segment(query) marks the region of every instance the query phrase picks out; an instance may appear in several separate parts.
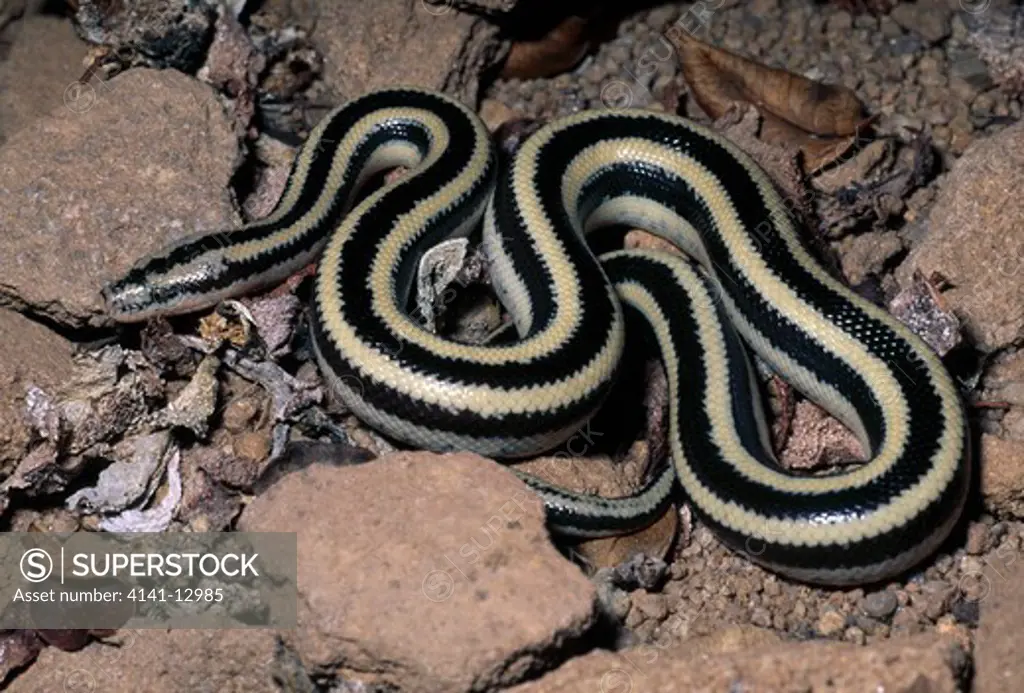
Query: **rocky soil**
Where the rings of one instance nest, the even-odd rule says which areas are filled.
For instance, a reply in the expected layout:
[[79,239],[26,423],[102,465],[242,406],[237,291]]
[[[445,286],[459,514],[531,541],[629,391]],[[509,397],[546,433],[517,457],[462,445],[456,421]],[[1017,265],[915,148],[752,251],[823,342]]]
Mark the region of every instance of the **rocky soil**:
[[[170,18],[153,2],[139,1],[132,16],[101,3],[0,2],[0,521],[5,531],[141,530],[297,532],[299,625],[290,630],[128,630],[74,643],[30,631],[0,633],[0,680],[10,691],[675,691],[1015,691],[1024,674],[1016,643],[1024,619],[1024,378],[1024,123],[1024,12],[1012,2],[967,0],[867,3],[760,0],[655,4],[594,37],[576,66],[545,77],[499,76],[512,29],[502,13],[541,12],[536,3],[490,0],[474,15],[459,3],[386,0],[371,14],[358,2],[238,2]],[[251,319],[220,315],[116,331],[103,312],[98,289],[140,257],[184,235],[231,227],[269,212],[281,192],[295,146],[327,108],[377,86],[405,82],[447,90],[476,105],[492,127],[612,105],[671,110],[711,123],[663,38],[684,21],[702,40],[766,65],[852,90],[871,114],[875,137],[800,184],[811,244],[849,283],[907,321],[944,355],[968,402],[979,473],[963,525],[932,559],[893,583],[830,591],[787,581],[726,550],[681,504],[658,525],[634,537],[569,547],[552,544],[534,495],[502,466],[474,455],[399,451],[332,402],[312,363],[301,325],[302,280],[242,304]],[[644,440],[611,442],[617,411],[581,431],[562,452],[532,467],[561,483],[611,494],[629,489],[659,445],[649,416]],[[776,417],[788,417],[783,463],[817,469],[858,454],[837,422],[771,383]],[[157,493],[124,495],[143,464]],[[173,466],[147,455],[154,436],[181,461]],[[175,51],[144,37],[183,26]],[[659,374],[647,370],[648,401],[658,400]],[[101,469],[119,484],[117,500],[97,478]],[[876,14],[852,11],[857,4],[893,6]],[[245,337],[254,328],[262,340],[256,351]],[[482,321],[494,305],[467,310]]]

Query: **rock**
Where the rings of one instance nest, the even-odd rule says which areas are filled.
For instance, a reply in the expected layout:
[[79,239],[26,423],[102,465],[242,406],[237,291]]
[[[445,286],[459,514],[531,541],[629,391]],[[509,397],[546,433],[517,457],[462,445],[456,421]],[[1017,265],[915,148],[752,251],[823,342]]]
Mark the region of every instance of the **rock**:
[[975,603],[980,603],[980,621],[976,635],[974,693],[996,693],[1002,691],[1017,690],[1024,675],[1024,660],[1020,655],[1019,635],[1024,627],[1024,601],[1020,600],[1019,587],[1024,581],[1024,564],[1019,562],[1019,555],[1009,554],[1004,557],[994,556],[985,568],[984,575],[987,582],[987,589]]
[[96,87],[84,86],[73,101],[17,132],[0,151],[0,275],[0,304],[12,304],[72,326],[106,324],[99,292],[102,284],[127,270],[139,258],[187,234],[233,227],[237,222],[228,188],[235,166],[239,144],[212,90],[178,72],[135,69]]
[[[446,90],[469,103],[477,102],[480,72],[496,64],[500,56],[497,26],[477,17],[457,10],[452,0],[386,0],[375,3],[373,12],[366,12],[365,4],[357,0],[343,0],[318,5],[317,24],[311,38],[324,54],[324,82],[340,103],[375,88],[403,84]],[[516,3],[511,0],[488,0],[475,4],[489,9],[506,10]]]
[[94,643],[76,652],[65,652],[53,647],[44,649],[34,664],[15,679],[6,690],[12,693],[51,693],[55,691],[103,691],[107,693],[194,693],[200,691],[216,691],[220,693],[274,693],[281,690],[275,682],[276,638],[271,630],[166,630],[145,629],[122,631],[114,638],[121,646]]
[[488,127],[492,132],[506,122],[517,116],[516,112],[502,102],[492,98],[487,98],[480,103],[479,114]]
[[887,261],[902,250],[902,243],[896,232],[874,232],[853,236],[849,236],[841,243],[841,259],[843,272],[852,285],[858,285],[867,279],[869,275],[880,275]]
[[1007,128],[993,136],[975,141],[956,163],[944,182],[929,218],[930,231],[896,271],[901,286],[910,287],[915,270],[927,278],[938,272],[952,286],[942,294],[951,309],[965,318],[964,327],[977,346],[986,352],[996,350],[1024,336],[1024,197],[1016,193],[1024,184],[1024,122]]
[[[696,650],[714,655],[721,654],[734,654],[782,642],[781,636],[774,631],[766,628],[747,625],[730,625],[714,631],[707,635],[694,638],[691,642]],[[666,625],[672,627],[673,621],[669,620]]]
[[39,324],[13,311],[0,309],[0,342],[5,350],[0,362],[0,479],[6,478],[12,471],[15,464],[27,453],[30,433],[24,417],[27,388],[33,385],[52,394],[57,386],[69,379],[73,370],[72,346],[67,340]]
[[846,617],[842,614],[833,610],[826,610],[819,618],[815,627],[816,631],[823,637],[832,637],[842,632],[846,625]]
[[[82,61],[89,47],[77,37],[69,22],[59,17],[28,15],[15,24],[4,37],[10,48],[4,59],[0,59],[0,93],[4,94],[0,102],[0,144],[24,126],[60,107],[64,97],[82,75],[83,69]],[[4,14],[0,0],[0,18]],[[39,47],[44,45],[47,49],[41,52]]]
[[639,611],[644,618],[659,621],[664,620],[668,615],[668,608],[666,599],[664,595],[655,593],[649,593],[639,589],[632,597],[633,608]]
[[548,541],[542,505],[521,481],[497,464],[471,454],[398,453],[363,465],[342,468],[316,464],[284,478],[248,506],[237,524],[244,531],[298,532],[299,628],[281,634],[311,672],[347,676],[411,692],[487,690],[517,682],[542,670],[546,663],[559,658],[552,650],[578,639],[596,621],[596,590],[577,568],[561,556]]
[[864,456],[859,443],[851,432],[821,408],[807,400],[801,400],[796,405],[792,421],[792,432],[785,441],[785,446],[779,455],[780,463],[788,469],[805,469],[820,468],[862,460]]
[[1008,440],[984,433],[981,438],[980,453],[976,459],[980,459],[981,487],[982,494],[986,507],[999,516],[1011,516],[1019,519],[1024,517],[1024,441]]
[[982,398],[987,401],[996,402],[1007,402],[1010,406],[1000,422],[1003,438],[1024,440],[1024,351],[1018,351],[996,360],[987,367],[984,378],[984,391]]
[[980,523],[975,523],[968,526],[967,539],[965,550],[970,555],[981,555],[990,548],[991,538],[990,526]]
[[569,661],[557,670],[535,681],[509,689],[508,693],[566,693],[599,691],[662,693],[687,690],[718,691],[744,690],[757,691],[828,691],[832,693],[851,693],[872,690],[954,693],[960,689],[957,683],[966,666],[966,656],[954,639],[925,635],[863,647],[844,643],[788,643],[749,648],[720,655],[696,646],[690,641],[667,647],[644,646],[616,653],[597,651]]
[[950,21],[952,13],[941,3],[930,4],[914,3],[900,3],[891,11],[890,16],[894,21],[905,29],[916,34],[929,43],[937,43],[949,35],[951,31]]
[[898,606],[898,599],[894,592],[885,589],[884,591],[874,592],[865,596],[861,603],[861,608],[866,615],[872,618],[880,620],[888,619],[896,610]]

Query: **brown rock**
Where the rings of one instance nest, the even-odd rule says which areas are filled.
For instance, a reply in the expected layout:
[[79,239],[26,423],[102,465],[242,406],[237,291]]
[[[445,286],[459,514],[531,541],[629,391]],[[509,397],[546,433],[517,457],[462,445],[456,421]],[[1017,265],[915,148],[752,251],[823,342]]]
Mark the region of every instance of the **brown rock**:
[[983,399],[990,402],[1007,403],[1009,408],[1001,421],[1002,437],[1011,439],[1024,440],[1024,351],[1018,351],[1001,358],[989,365],[985,374]]
[[52,693],[56,691],[103,691],[107,693],[193,693],[201,691],[224,693],[274,693],[280,690],[273,679],[276,641],[272,631],[255,630],[132,630],[119,632],[115,639],[120,645],[94,643],[77,652],[64,652],[56,648],[44,649],[34,664],[15,679],[7,689],[11,693]]
[[953,287],[942,294],[954,311],[963,317],[966,331],[982,350],[993,351],[1024,336],[1024,198],[1016,192],[1024,185],[1024,124],[1016,124],[993,136],[976,141],[956,163],[944,182],[929,218],[930,231],[896,272],[903,287],[911,286],[914,271],[919,270],[927,279],[937,272]]
[[846,624],[846,617],[838,612],[833,610],[826,610],[819,618],[816,625],[816,629],[819,634],[825,637],[831,637],[841,633]]
[[542,506],[525,485],[501,466],[472,454],[399,453],[363,465],[340,468],[317,464],[284,478],[248,506],[238,524],[243,531],[298,532],[299,625],[295,631],[282,634],[309,670],[393,686],[409,692],[483,690],[518,682],[551,660],[550,649],[580,637],[593,623],[596,615],[595,587],[548,543]]
[[0,685],[7,681],[11,674],[21,670],[31,664],[45,645],[36,635],[35,631],[30,630],[0,631]]
[[517,113],[511,108],[499,100],[491,98],[487,98],[480,103],[479,113],[482,119],[491,131],[497,130],[500,126],[516,117]]
[[[324,53],[324,82],[340,101],[350,100],[376,88],[398,85],[411,85],[448,91],[470,104],[478,99],[479,73],[499,60],[501,53],[497,26],[455,8],[453,0],[385,0],[374,3],[373,12],[367,12],[364,3],[357,0],[339,0],[318,5],[317,24],[311,39]],[[473,4],[492,9],[506,10],[515,3],[511,0],[486,0]]]
[[807,400],[800,400],[796,406],[791,426],[792,432],[780,455],[780,461],[786,468],[799,469],[811,469],[852,462],[865,459],[861,446],[853,434],[824,410]]
[[980,620],[976,636],[974,693],[994,693],[1019,689],[1024,673],[1024,660],[1020,655],[1020,634],[1024,626],[1024,602],[1020,598],[1019,588],[1024,580],[1024,564],[1017,553],[997,551],[982,571],[982,580],[988,587],[979,594],[981,607]]
[[982,434],[979,457],[980,461],[981,489],[985,504],[995,514],[1024,518],[1024,441],[1007,440],[988,434]]
[[270,436],[270,432],[266,430],[250,431],[241,433],[234,439],[233,446],[234,452],[243,459],[254,462],[261,462],[266,459],[270,452],[272,442]]
[[[690,641],[693,647],[710,654],[732,654],[781,642],[782,638],[775,632],[766,628],[747,625],[730,625],[714,631],[708,635],[694,638]],[[666,621],[666,628],[673,626],[673,620]]]
[[936,43],[948,36],[951,30],[950,23],[951,11],[940,3],[931,4],[911,3],[898,3],[890,15],[893,20],[904,28],[918,35],[929,43]]
[[848,237],[841,243],[841,259],[843,272],[852,285],[858,285],[871,275],[880,275],[887,261],[902,250],[902,243],[896,232],[875,232]]
[[[0,143],[28,124],[61,106],[65,98],[75,93],[74,83],[80,78],[84,70],[82,62],[89,47],[76,36],[71,24],[62,17],[27,15],[5,32],[4,40],[11,46],[4,59],[0,60],[0,120]],[[0,2],[0,25],[2,20],[4,2]]]
[[863,647],[842,643],[789,643],[759,647],[721,654],[694,647],[691,641],[668,647],[645,646],[617,653],[599,651],[574,659],[541,679],[510,689],[509,693],[620,691],[642,691],[646,693],[667,693],[677,691],[723,691],[740,689],[754,691],[805,691],[809,693],[857,693],[876,690],[951,693],[960,690],[957,683],[967,658],[954,640],[927,635]]
[[0,340],[5,352],[0,360],[0,478],[5,478],[11,473],[14,464],[26,454],[30,433],[24,418],[27,388],[33,385],[51,393],[60,384],[70,378],[73,367],[70,343],[57,334],[13,311],[0,309]]
[[228,187],[236,163],[237,141],[212,90],[178,72],[135,69],[107,82],[86,86],[65,106],[57,102],[50,117],[39,119],[12,136],[0,152],[0,276],[4,277],[0,302],[28,307],[57,321],[76,325],[105,323],[99,292],[102,284],[120,274],[142,256],[192,232],[230,227],[236,223]]

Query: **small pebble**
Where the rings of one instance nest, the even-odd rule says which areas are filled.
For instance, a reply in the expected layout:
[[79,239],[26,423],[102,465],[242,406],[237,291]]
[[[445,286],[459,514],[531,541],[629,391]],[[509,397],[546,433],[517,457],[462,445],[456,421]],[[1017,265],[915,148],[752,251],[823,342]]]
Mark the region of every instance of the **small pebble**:
[[846,618],[837,611],[829,610],[823,613],[819,618],[815,627],[816,631],[822,636],[827,637],[831,637],[836,635],[843,631],[846,623]]
[[222,419],[223,425],[226,430],[233,433],[238,433],[248,428],[260,413],[260,406],[254,397],[240,397],[231,400],[223,410]]
[[990,529],[986,524],[974,523],[969,526],[967,535],[966,552],[970,555],[979,555],[985,552],[990,546]]
[[959,622],[972,627],[977,626],[980,614],[980,602],[976,600],[964,599],[958,599],[951,605],[950,612],[955,619]]
[[887,620],[895,612],[899,605],[899,601],[897,596],[893,591],[885,590],[869,594],[861,601],[861,608],[866,615],[872,618],[880,620]]
[[764,628],[768,628],[772,626],[772,616],[768,609],[763,607],[758,607],[753,610],[750,617],[750,621],[753,625]]
[[906,634],[911,634],[919,632],[924,629],[921,620],[921,614],[913,607],[908,606],[897,611],[892,620],[892,629]]
[[952,599],[956,592],[956,588],[944,581],[934,580],[925,583],[922,587],[922,591],[924,595],[924,612],[927,617],[932,620],[936,620],[946,612]]
[[270,432],[264,430],[259,431],[246,431],[236,436],[232,442],[232,447],[235,454],[242,458],[257,462],[265,460],[269,454],[271,446]]
[[654,593],[654,594],[643,591],[638,591],[632,595],[632,599],[634,611],[639,610],[640,614],[646,618],[661,621],[668,617],[668,610],[666,598],[663,594]]
[[849,642],[859,645],[864,645],[866,641],[866,635],[864,631],[858,627],[853,626],[846,629],[843,634],[843,640]]

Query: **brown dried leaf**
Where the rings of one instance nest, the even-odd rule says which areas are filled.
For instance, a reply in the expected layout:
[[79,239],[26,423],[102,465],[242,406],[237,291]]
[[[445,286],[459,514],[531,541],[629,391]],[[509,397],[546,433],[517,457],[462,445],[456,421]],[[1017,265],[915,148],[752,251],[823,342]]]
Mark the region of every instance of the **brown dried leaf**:
[[783,70],[772,68],[702,42],[681,28],[674,26],[665,34],[677,49],[683,73],[698,104],[712,119],[719,119],[738,104],[752,104],[763,116],[762,139],[769,142],[786,144],[800,150],[804,154],[806,172],[815,171],[841,155],[856,141],[856,135],[869,121],[863,117],[863,106],[852,91],[840,86],[824,84]]
[[500,77],[525,79],[549,77],[570,69],[580,61],[592,45],[588,19],[578,16],[569,16],[538,40],[524,40],[513,42]]

